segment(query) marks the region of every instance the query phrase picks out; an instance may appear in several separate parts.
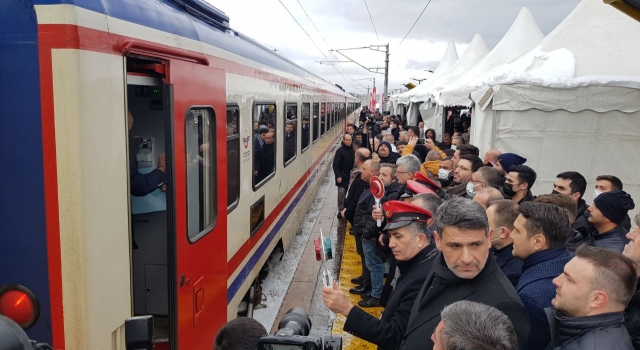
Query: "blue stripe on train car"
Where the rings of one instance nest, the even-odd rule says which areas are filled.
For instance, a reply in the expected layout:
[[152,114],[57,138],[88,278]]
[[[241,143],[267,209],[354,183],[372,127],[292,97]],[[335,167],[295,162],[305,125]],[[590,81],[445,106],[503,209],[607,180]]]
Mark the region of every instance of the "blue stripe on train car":
[[0,163],[4,170],[0,172],[0,181],[2,188],[0,199],[0,286],[9,283],[19,283],[31,289],[39,299],[41,310],[40,320],[28,332],[29,336],[41,342],[52,342],[47,260],[47,249],[44,196],[43,153],[37,27],[35,11],[28,1],[0,1],[0,67],[2,67],[2,79],[0,79],[0,119]]
[[258,262],[276,235],[295,208],[309,186],[316,177],[322,166],[320,163],[313,172],[305,184],[301,188],[293,200],[285,210],[279,219],[253,255],[238,274],[228,289],[228,298],[227,302],[229,304]]
[[[67,4],[74,5],[119,19],[159,30],[176,35],[200,41],[279,70],[290,73],[302,78],[314,77],[320,79],[319,77],[263,46],[242,35],[231,35],[187,13],[174,0],[158,0],[152,1],[130,0],[34,0],[35,5],[44,5]],[[336,89],[333,85],[327,82],[326,88],[330,87]]]

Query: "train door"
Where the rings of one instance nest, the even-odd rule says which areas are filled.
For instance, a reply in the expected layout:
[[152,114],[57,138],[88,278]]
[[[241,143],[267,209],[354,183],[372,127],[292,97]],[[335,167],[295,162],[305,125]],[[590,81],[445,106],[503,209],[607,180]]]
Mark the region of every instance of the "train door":
[[226,142],[216,144],[215,140],[225,140],[226,133],[225,76],[224,71],[209,67],[205,58],[198,57],[182,59],[150,58],[146,57],[127,57],[127,105],[130,115],[130,135],[129,151],[131,187],[132,265],[134,315],[153,315],[155,319],[154,335],[158,344],[155,349],[212,349],[216,331],[226,322],[226,197]]

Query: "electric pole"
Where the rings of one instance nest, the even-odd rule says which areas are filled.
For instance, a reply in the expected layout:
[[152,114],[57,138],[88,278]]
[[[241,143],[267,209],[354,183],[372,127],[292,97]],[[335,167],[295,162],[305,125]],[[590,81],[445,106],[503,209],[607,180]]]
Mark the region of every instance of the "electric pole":
[[385,77],[383,93],[383,100],[381,104],[381,110],[385,110],[387,104],[388,96],[388,89],[389,67],[389,55],[390,57],[389,48],[389,43],[384,46],[386,47],[385,56]]

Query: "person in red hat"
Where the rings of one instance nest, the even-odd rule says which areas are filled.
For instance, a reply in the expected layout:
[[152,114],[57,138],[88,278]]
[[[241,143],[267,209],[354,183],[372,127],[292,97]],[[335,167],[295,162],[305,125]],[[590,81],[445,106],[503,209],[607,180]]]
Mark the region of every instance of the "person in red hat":
[[350,303],[345,293],[334,283],[333,288],[325,286],[322,290],[324,304],[331,310],[347,317],[344,327],[345,331],[365,340],[378,345],[378,349],[382,350],[398,348],[405,331],[414,301],[428,275],[437,252],[434,245],[430,243],[426,234],[429,220],[432,216],[431,212],[411,204],[400,201],[388,201],[383,204],[383,211],[388,223],[383,229],[389,232],[390,238],[389,245],[397,262],[401,275],[398,279],[380,319],[375,317]]

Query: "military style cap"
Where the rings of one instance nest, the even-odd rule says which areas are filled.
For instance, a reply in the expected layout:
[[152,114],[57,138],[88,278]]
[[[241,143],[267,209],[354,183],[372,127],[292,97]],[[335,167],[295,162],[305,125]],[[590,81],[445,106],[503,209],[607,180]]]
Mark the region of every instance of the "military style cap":
[[387,220],[387,224],[383,230],[390,230],[406,226],[416,221],[427,222],[432,217],[432,213],[425,209],[402,201],[396,201],[392,200],[384,203],[383,208],[384,214]]
[[406,185],[405,187],[404,194],[399,198],[406,198],[415,196],[416,194],[425,193],[432,194],[436,194],[433,190],[426,186],[416,181],[412,180],[408,180]]
[[435,182],[422,173],[418,171],[414,173],[414,180],[428,187],[434,191],[434,192],[440,190],[441,188],[440,184]]

